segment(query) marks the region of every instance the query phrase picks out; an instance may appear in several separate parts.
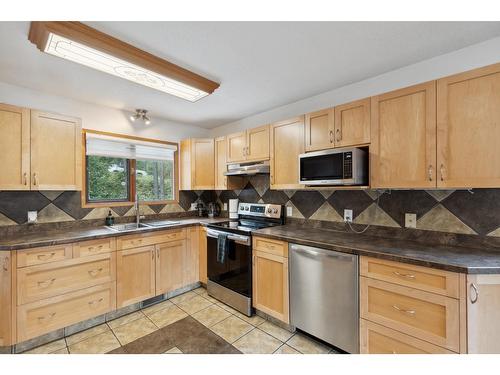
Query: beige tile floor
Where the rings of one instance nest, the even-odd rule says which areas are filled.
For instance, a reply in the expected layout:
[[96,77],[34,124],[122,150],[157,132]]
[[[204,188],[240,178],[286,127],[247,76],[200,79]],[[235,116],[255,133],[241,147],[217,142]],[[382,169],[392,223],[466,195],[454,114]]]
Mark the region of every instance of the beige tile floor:
[[[257,353],[262,354],[272,353],[279,354],[324,354],[334,352],[331,348],[300,333],[292,333],[258,316],[248,317],[209,296],[204,288],[199,288],[163,302],[67,337],[28,351],[26,354],[92,354],[105,353],[118,348],[188,316],[194,318],[242,352],[249,354]],[[183,353],[175,346],[165,354],[179,354]]]

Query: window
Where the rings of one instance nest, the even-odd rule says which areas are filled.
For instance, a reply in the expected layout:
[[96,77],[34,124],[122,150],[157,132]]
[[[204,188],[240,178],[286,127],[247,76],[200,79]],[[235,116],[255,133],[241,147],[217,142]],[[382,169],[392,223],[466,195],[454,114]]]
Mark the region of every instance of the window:
[[150,201],[155,201],[174,200],[174,183],[173,179],[174,169],[174,164],[173,160],[165,160],[161,161],[155,160],[136,160],[136,190],[138,195],[141,200]]
[[131,137],[122,138],[118,136],[88,131],[84,131],[85,137],[86,156],[85,161],[86,178],[85,189],[85,201],[84,206],[108,205],[115,206],[132,204],[135,200],[135,194],[138,195],[139,200],[152,203],[159,202],[174,201],[177,197],[176,165],[177,161],[177,146],[172,143],[140,139]]

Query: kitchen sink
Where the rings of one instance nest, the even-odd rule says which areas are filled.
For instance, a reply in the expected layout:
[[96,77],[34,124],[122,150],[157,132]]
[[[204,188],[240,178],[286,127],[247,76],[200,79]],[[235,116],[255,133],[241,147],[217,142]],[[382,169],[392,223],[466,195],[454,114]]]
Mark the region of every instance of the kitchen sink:
[[135,223],[129,223],[125,224],[118,224],[106,227],[111,230],[116,232],[131,231],[149,227],[150,226],[144,225],[146,224],[141,223],[138,225]]
[[175,225],[180,223],[180,221],[172,221],[166,220],[163,220],[159,221],[153,221],[145,223],[142,223],[146,226],[151,227],[163,227]]

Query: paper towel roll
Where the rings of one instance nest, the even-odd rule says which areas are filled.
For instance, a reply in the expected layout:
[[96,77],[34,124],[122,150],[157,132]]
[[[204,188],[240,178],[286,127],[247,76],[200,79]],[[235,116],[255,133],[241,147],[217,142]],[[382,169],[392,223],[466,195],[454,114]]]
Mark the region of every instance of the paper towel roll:
[[237,199],[229,199],[229,218],[232,219],[237,219],[238,217],[238,208],[239,200]]

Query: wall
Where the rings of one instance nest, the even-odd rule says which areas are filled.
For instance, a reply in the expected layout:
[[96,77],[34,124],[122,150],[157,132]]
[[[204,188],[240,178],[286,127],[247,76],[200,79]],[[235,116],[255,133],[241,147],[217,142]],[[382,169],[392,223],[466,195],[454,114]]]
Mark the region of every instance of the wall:
[[210,136],[220,136],[240,131],[249,128],[286,119],[307,113],[390,91],[476,68],[500,62],[500,36],[465,48],[411,65],[368,79],[273,109],[212,129]]
[[151,113],[152,123],[146,126],[142,121],[133,123],[128,119],[131,113],[111,108],[74,100],[0,82],[0,103],[4,103],[43,110],[81,118],[83,128],[105,131],[171,141],[178,141],[184,138],[193,137],[203,137],[208,136],[208,130],[193,126],[171,122],[157,118]]
[[466,190],[386,190],[376,202],[380,192],[373,190],[323,190],[317,191],[269,190],[269,175],[258,175],[248,178],[244,190],[215,192],[218,201],[222,204],[233,198],[239,198],[241,202],[282,204],[292,208],[292,217],[299,219],[315,220],[331,222],[343,222],[343,209],[353,209],[354,224],[370,224],[398,229],[404,228],[405,213],[415,213],[417,217],[417,229],[438,232],[465,234],[484,237],[500,237],[500,189],[475,189],[470,192]]

